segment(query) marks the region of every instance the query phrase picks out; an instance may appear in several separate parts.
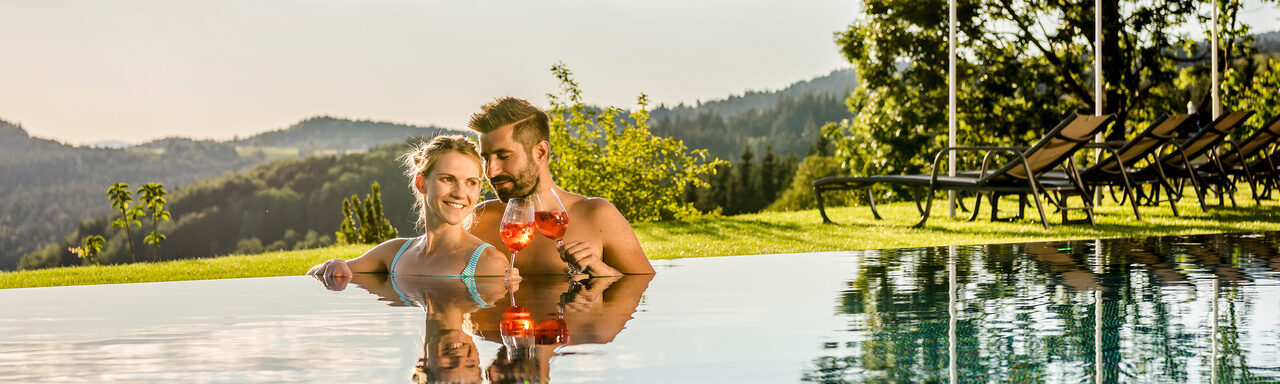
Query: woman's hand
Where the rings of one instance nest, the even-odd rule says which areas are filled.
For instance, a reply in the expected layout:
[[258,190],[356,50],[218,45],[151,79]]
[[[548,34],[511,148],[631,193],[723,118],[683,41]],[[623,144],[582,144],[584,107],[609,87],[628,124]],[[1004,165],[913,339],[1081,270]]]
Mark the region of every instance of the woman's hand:
[[562,260],[566,262],[570,267],[576,267],[576,269],[591,276],[621,276],[622,274],[617,270],[604,263],[601,257],[601,251],[594,246],[580,241],[567,241],[558,247]]
[[343,290],[352,277],[352,273],[346,261],[341,259],[332,259],[310,269],[307,274],[316,278],[322,282],[327,289],[338,291]]
[[326,277],[351,277],[352,273],[345,260],[341,259],[333,259],[313,267],[308,271],[307,275]]
[[506,282],[519,282],[523,280],[519,272],[518,268],[512,267],[506,270],[503,281]]

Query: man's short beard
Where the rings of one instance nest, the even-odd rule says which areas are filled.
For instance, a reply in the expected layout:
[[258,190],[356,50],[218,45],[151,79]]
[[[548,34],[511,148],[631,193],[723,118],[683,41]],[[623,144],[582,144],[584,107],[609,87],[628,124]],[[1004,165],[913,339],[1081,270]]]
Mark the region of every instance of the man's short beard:
[[523,198],[533,194],[540,183],[540,176],[536,169],[534,169],[526,173],[518,176],[511,182],[512,186],[508,193],[505,193],[500,190],[495,189],[500,201],[505,203],[511,198]]

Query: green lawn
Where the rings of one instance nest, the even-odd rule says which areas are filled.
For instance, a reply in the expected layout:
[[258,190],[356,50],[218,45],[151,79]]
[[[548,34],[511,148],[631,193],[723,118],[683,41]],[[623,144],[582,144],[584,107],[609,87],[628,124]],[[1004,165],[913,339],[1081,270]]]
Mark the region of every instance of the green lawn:
[[[1059,216],[1051,215],[1051,229],[1045,230],[1035,220],[1034,208],[1030,209],[1025,220],[1013,222],[967,221],[946,216],[945,202],[937,209],[926,227],[921,229],[909,228],[918,217],[914,205],[908,202],[882,205],[880,211],[886,220],[875,221],[866,207],[845,207],[828,210],[829,214],[843,225],[823,225],[816,210],[766,213],[682,222],[638,223],[634,227],[650,259],[934,246],[1001,243],[1050,240],[1155,236],[1166,235],[1280,230],[1280,203],[1266,200],[1262,206],[1255,206],[1244,186],[1236,197],[1241,207],[1211,207],[1207,214],[1186,198],[1179,205],[1182,217],[1173,217],[1167,206],[1142,208],[1143,221],[1133,220],[1130,208],[1109,202],[1098,208],[1097,225],[1059,225]],[[119,283],[296,275],[304,273],[310,266],[332,258],[353,258],[370,246],[336,246],[322,249],[126,265],[71,267],[0,274],[0,288]],[[1015,210],[1013,199],[1007,199],[1004,209]]]

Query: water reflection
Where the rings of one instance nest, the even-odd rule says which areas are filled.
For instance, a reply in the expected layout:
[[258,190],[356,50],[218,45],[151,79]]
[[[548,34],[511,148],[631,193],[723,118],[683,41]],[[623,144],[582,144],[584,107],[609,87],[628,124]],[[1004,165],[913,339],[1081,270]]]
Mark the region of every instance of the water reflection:
[[[532,276],[510,287],[499,278],[448,278],[359,274],[349,282],[375,295],[390,306],[414,306],[424,309],[426,322],[421,356],[412,374],[415,382],[492,383],[544,383],[550,381],[552,361],[567,354],[564,347],[583,344],[603,344],[611,342],[632,318],[653,276],[648,275],[571,280],[555,276]],[[481,357],[477,342],[498,344],[495,354]],[[347,287],[325,283],[331,289],[343,289]]]
[[881,251],[868,252],[844,290],[837,314],[847,320],[847,327],[803,375],[806,382],[1059,382],[1277,382],[1280,378],[1280,334],[1274,328],[1280,260],[1277,233],[1257,235],[1231,235],[1076,241]]

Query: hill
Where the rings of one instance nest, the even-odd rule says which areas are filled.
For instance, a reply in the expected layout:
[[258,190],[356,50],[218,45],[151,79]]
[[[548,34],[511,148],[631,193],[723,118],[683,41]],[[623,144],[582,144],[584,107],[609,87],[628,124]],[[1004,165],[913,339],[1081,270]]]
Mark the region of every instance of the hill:
[[[379,182],[385,215],[402,234],[413,232],[414,218],[410,209],[412,196],[396,158],[421,138],[411,137],[400,143],[374,148],[366,152],[282,160],[195,183],[178,190],[168,199],[172,220],[162,224],[160,230],[169,237],[159,248],[159,258],[165,260],[197,258],[236,253],[255,253],[264,251],[309,248],[330,244],[341,219],[341,201],[354,194],[367,195],[372,182]],[[100,258],[104,264],[129,262],[131,258],[126,238],[122,231],[109,228],[110,216],[102,215],[84,222],[74,232],[57,243],[47,245],[22,257],[19,269],[30,269],[81,264],[79,260],[65,249],[90,235],[102,235],[108,239]],[[151,260],[153,250],[139,239],[146,228],[135,231],[133,238],[138,260]]]
[[705,113],[710,113],[723,117],[742,114],[754,110],[762,110],[775,107],[780,99],[794,99],[805,95],[822,96],[837,96],[842,100],[857,86],[854,69],[840,69],[812,79],[797,82],[780,90],[767,90],[761,91],[749,90],[740,95],[732,95],[726,98],[707,101],[700,101],[691,106],[681,104],[674,106],[660,105],[651,112],[652,118],[657,119],[668,117],[674,118],[678,117],[689,118]]
[[83,219],[107,215],[110,211],[104,192],[114,182],[126,182],[135,188],[147,182],[161,182],[171,192],[182,186],[277,159],[365,150],[376,145],[402,141],[407,137],[427,136],[447,131],[441,128],[426,128],[383,122],[345,120],[329,117],[316,117],[303,120],[287,128],[268,132],[242,139],[224,141],[165,138],[125,148],[79,147],[31,136],[21,126],[0,120],[0,185],[6,186],[0,189],[0,271],[16,268],[20,257],[75,231]]
[[113,182],[125,182],[135,185],[147,182],[160,182],[170,186],[186,184],[218,175],[239,167],[247,166],[256,160],[238,156],[231,145],[174,146],[165,154],[116,149],[77,147],[30,136],[22,127],[0,120],[0,184],[5,187],[0,189],[0,269],[13,269],[21,255],[70,232],[84,218],[104,215],[110,210],[105,197],[106,188]]
[[237,145],[242,146],[298,148],[304,152],[313,152],[321,150],[336,150],[340,151],[359,150],[366,150],[372,147],[388,143],[401,141],[411,137],[430,137],[444,133],[455,133],[459,131],[436,127],[420,127],[394,123],[363,120],[350,120],[324,116],[319,116],[306,119],[288,128],[260,133],[250,137],[233,142]]
[[766,153],[766,147],[772,147],[773,152],[782,156],[793,154],[802,158],[820,135],[820,128],[827,123],[853,117],[843,101],[856,86],[853,69],[842,69],[810,80],[798,82],[778,91],[750,91],[723,99],[699,103],[695,106],[678,105],[674,107],[660,106],[651,111],[651,130],[658,135],[679,138],[689,147],[706,149],[713,155],[723,159],[738,159],[744,148],[749,147],[755,153]]

